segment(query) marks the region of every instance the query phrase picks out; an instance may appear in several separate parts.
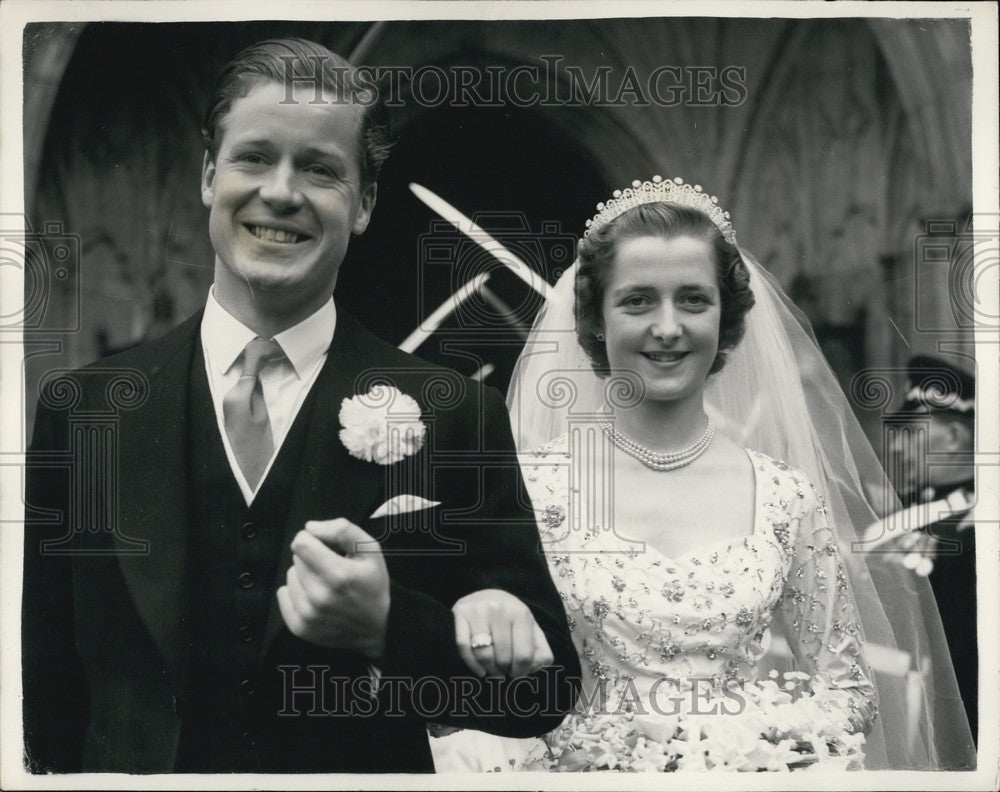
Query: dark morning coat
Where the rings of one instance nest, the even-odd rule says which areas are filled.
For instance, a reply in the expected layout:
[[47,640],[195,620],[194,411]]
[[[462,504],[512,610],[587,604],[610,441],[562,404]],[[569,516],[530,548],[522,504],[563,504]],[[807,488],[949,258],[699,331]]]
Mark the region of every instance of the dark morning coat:
[[[253,577],[217,578],[238,571],[228,553],[243,553],[239,532],[252,533],[224,460],[209,401],[200,348],[200,313],[160,339],[75,372],[53,372],[43,384],[27,473],[23,624],[23,667],[26,762],[33,772],[114,771],[156,773],[197,769],[203,752],[232,750],[238,771],[432,771],[426,731],[428,720],[511,736],[539,735],[555,727],[572,704],[579,669],[562,606],[539,548],[537,529],[516,461],[506,412],[498,392],[414,358],[377,339],[338,307],[338,321],[328,357],[261,491],[271,486],[266,515],[281,514],[278,526],[262,521],[272,558],[256,558]],[[378,699],[366,696],[367,662],[354,652],[323,649],[292,636],[283,623],[274,594],[291,564],[290,540],[307,520],[346,517],[380,540],[391,579],[391,603]],[[456,649],[451,604],[466,593],[485,588],[505,589],[528,604],[551,644],[560,673],[546,672],[507,684],[473,682]],[[428,433],[422,451],[392,466],[378,465],[351,457],[338,437],[340,402],[378,382],[391,384],[418,401]],[[389,497],[407,492],[443,503],[417,517],[372,521],[368,516]],[[243,645],[229,640],[229,601],[248,592],[259,621],[241,625]],[[216,640],[214,677],[205,673],[206,646]],[[222,482],[217,498],[203,489],[213,481]]]

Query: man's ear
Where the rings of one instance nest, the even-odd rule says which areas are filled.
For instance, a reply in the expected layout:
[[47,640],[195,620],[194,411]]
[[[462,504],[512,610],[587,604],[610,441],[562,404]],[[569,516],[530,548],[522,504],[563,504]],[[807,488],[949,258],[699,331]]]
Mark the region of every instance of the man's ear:
[[204,205],[210,208],[214,201],[215,192],[214,179],[216,171],[216,167],[213,159],[207,150],[204,155],[202,173],[201,186],[202,200]]
[[362,189],[359,211],[352,225],[352,233],[355,235],[361,235],[366,229],[370,221],[377,197],[377,183],[373,182]]

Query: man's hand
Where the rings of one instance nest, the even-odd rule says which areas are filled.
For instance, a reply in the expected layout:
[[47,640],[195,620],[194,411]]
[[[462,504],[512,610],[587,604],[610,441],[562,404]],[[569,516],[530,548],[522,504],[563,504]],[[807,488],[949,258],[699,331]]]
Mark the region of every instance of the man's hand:
[[[479,676],[500,675],[515,678],[529,674],[553,662],[553,655],[544,634],[536,622],[529,608],[519,599],[508,592],[498,589],[484,589],[472,593],[458,600],[452,608],[455,617],[456,639],[460,654],[467,666]],[[491,645],[473,647],[473,640],[489,637]]]
[[329,648],[354,650],[375,661],[383,655],[390,599],[389,575],[378,543],[360,528],[347,520],[340,518],[327,521],[311,521],[292,539],[293,565],[288,571],[285,586],[278,588],[277,595],[280,611],[289,630],[299,638]]

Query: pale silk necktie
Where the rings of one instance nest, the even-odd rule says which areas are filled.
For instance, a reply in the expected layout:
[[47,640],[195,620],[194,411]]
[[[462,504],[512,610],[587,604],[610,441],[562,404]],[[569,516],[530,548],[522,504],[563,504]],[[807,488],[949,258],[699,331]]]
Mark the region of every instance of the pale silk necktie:
[[234,454],[248,484],[254,490],[262,477],[274,450],[273,440],[270,423],[259,375],[268,362],[285,356],[277,341],[258,338],[249,342],[244,351],[243,371],[237,383],[224,397],[223,406],[225,428]]

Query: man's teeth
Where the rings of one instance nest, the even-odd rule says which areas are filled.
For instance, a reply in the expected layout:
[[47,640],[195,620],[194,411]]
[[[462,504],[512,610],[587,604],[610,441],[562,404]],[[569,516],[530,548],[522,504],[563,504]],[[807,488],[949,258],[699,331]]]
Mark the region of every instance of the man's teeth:
[[301,241],[304,237],[300,235],[282,230],[260,226],[251,226],[251,232],[258,238],[267,241],[283,243],[295,243]]

